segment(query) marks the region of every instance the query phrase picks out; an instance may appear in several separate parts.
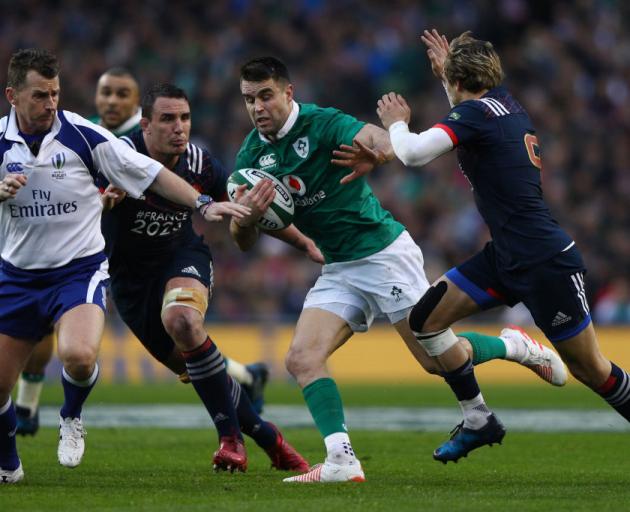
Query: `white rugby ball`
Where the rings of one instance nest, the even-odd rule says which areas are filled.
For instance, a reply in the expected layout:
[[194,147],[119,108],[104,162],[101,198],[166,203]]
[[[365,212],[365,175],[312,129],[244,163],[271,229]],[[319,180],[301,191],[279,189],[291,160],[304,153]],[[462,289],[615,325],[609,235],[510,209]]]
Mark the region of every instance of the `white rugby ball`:
[[263,216],[258,220],[257,225],[261,228],[267,230],[279,230],[289,226],[292,222],[294,211],[294,204],[292,196],[286,187],[275,177],[267,172],[258,169],[250,168],[245,168],[233,172],[229,177],[227,181],[227,192],[230,200],[235,201],[236,190],[239,185],[247,184],[250,190],[260,179],[268,179],[272,181],[275,187],[276,193],[273,201]]

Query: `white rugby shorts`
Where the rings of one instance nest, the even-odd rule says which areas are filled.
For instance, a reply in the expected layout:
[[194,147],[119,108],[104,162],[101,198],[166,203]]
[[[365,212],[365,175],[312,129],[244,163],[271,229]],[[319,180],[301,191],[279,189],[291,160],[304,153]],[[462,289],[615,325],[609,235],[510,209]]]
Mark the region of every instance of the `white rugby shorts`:
[[365,332],[378,316],[387,316],[390,322],[394,324],[405,318],[410,308],[414,306],[430,287],[424,272],[422,251],[415,243],[407,231],[403,231],[395,241],[381,251],[361,259],[345,262],[337,262],[324,265],[321,275],[306,296],[303,308],[318,308],[331,312],[344,319],[354,332]]

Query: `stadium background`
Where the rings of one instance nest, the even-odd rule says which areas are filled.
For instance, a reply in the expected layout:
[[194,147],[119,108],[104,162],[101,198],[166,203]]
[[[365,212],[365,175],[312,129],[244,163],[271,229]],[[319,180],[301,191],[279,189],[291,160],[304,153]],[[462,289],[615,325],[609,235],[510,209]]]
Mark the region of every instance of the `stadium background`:
[[[243,136],[251,129],[238,89],[238,66],[249,57],[273,53],[289,65],[298,101],[338,107],[362,119],[375,122],[375,100],[390,89],[403,93],[412,105],[412,129],[422,130],[440,118],[449,109],[442,88],[433,77],[418,37],[422,29],[435,26],[451,37],[467,30],[494,43],[502,57],[508,86],[527,108],[536,126],[543,153],[545,196],[558,220],[576,240],[588,265],[587,292],[598,324],[630,324],[630,210],[627,199],[630,192],[630,31],[630,3],[608,0],[550,2],[515,0],[465,2],[453,0],[430,1],[296,0],[291,2],[231,0],[209,2],[152,0],[141,3],[107,0],[95,3],[78,0],[1,2],[0,57],[5,64],[16,49],[33,46],[49,48],[61,58],[62,107],[88,116],[94,113],[93,99],[96,80],[107,67],[122,65],[132,70],[143,88],[157,81],[171,81],[188,90],[193,110],[193,140],[215,152],[230,169]],[[228,237],[226,226],[200,226],[211,245],[215,260],[215,292],[208,314],[209,330],[226,354],[247,361],[262,359],[271,363],[276,377],[283,378],[282,357],[306,292],[320,270],[304,256],[268,237],[250,253],[239,253]],[[393,162],[374,173],[370,181],[379,199],[408,229],[425,253],[427,275],[433,279],[480,248],[488,236],[452,154],[416,171]],[[333,372],[341,379],[424,379],[398,340],[379,328],[373,334],[357,337],[333,359]],[[105,380],[137,381],[166,378],[112,313],[101,357]],[[628,331],[615,329],[605,335],[606,353],[623,366],[629,366]],[[518,309],[483,315],[481,322],[529,321],[529,315]],[[501,381],[504,369],[499,363],[493,377]],[[48,374],[57,378],[59,367],[52,364]],[[382,362],[383,346],[389,357]]]

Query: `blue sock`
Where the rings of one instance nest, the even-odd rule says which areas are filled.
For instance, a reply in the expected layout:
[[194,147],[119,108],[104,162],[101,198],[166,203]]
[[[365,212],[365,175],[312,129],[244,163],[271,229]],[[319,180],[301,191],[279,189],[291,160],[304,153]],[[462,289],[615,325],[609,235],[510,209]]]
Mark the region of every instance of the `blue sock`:
[[14,470],[18,468],[20,462],[17,452],[15,435],[16,437],[17,422],[15,410],[12,400],[9,398],[5,405],[0,406],[0,468],[7,470]]
[[611,374],[605,383],[596,391],[618,412],[627,420],[630,421],[630,375],[622,369],[611,362],[612,368]]
[[230,376],[228,376],[230,384],[233,401],[235,406],[242,432],[250,437],[262,448],[269,448],[275,445],[277,436],[276,432],[269,422],[264,421],[256,412],[247,394],[242,391],[241,385]]
[[73,378],[66,372],[65,367],[62,371],[62,382],[64,393],[64,403],[60,411],[61,418],[80,418],[83,405],[96,382],[99,372],[98,364],[95,364],[94,370],[91,376],[85,381],[78,381]]
[[475,377],[472,361],[469,358],[462,366],[453,371],[443,373],[443,376],[455,394],[461,407],[464,418],[464,428],[480,429],[487,423],[487,419],[491,412],[486,405]]
[[475,377],[472,362],[469,358],[464,365],[454,371],[448,372],[444,372],[442,375],[457,397],[458,401],[471,400],[480,394],[480,389]]
[[212,419],[220,437],[235,437],[242,438],[235,408],[230,391],[230,387],[223,357],[218,349],[208,336],[204,343],[194,351],[181,352],[186,362],[186,367],[193,386]]

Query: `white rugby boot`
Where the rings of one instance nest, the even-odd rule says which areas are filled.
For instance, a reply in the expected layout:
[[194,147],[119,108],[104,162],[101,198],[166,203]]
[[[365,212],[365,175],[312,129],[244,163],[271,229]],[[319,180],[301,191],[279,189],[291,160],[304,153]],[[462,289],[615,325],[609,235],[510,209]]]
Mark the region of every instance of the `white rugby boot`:
[[514,360],[530,369],[545,381],[555,386],[562,386],[566,384],[567,378],[567,370],[561,358],[552,350],[533,339],[521,328],[513,325],[510,325],[501,331],[500,336],[506,343],[506,345],[510,343],[517,348],[516,353],[518,354]]
[[80,464],[85,448],[85,440],[86,432],[82,424],[81,418],[60,418],[58,456],[59,463],[65,467],[74,468]]
[[365,476],[359,461],[356,458],[353,462],[341,465],[325,460],[324,464],[318,464],[314,466],[307,472],[303,474],[283,479],[284,482],[311,483],[321,482],[323,483],[346,482],[366,482]]
[[22,480],[24,476],[23,468],[21,462],[16,470],[7,470],[0,468],[0,484],[9,484],[16,483]]

